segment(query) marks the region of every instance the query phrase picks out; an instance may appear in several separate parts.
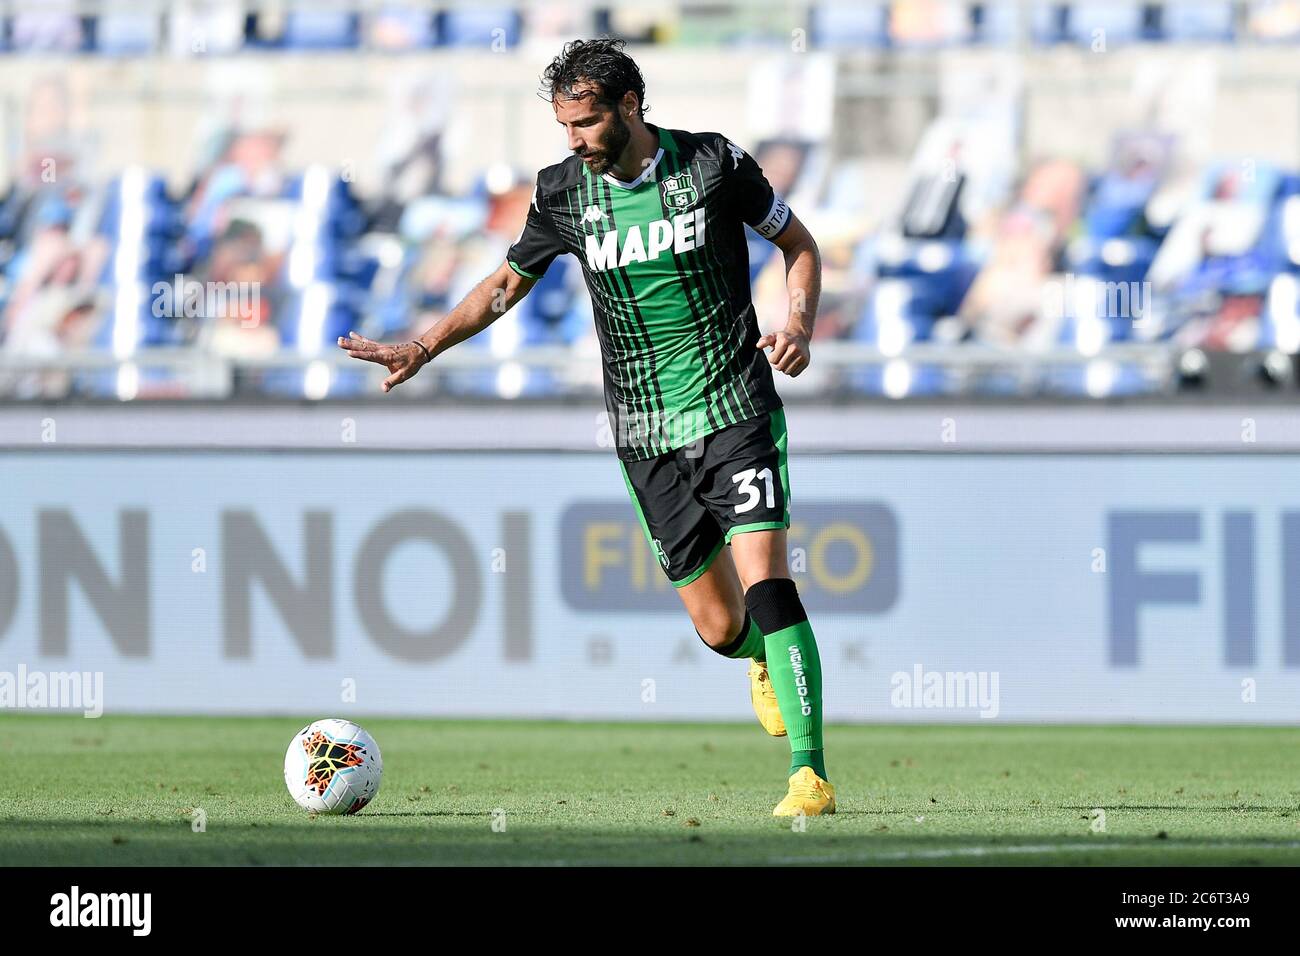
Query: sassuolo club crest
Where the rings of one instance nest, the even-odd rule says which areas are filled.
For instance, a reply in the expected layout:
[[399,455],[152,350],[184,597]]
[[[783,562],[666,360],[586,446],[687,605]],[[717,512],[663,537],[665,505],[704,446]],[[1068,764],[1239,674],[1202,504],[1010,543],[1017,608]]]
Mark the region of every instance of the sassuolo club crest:
[[691,207],[697,202],[699,197],[690,170],[685,170],[661,181],[664,206],[670,210],[680,211]]

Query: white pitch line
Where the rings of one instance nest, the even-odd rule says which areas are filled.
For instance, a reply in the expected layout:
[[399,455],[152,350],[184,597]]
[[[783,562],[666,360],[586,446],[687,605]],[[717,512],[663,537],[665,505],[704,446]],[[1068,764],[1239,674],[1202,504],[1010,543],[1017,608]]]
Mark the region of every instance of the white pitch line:
[[[757,863],[747,863],[743,865],[774,865],[808,863],[846,863],[917,859],[941,859],[957,857],[976,857],[1006,855],[1029,855],[1067,851],[1128,850],[1153,848],[1151,843],[1121,843],[1108,842],[1095,844],[1055,844],[957,847],[949,849],[934,849],[883,851],[878,853],[823,856],[790,856],[769,858]],[[1172,843],[1155,848],[1162,849],[1201,850],[1300,849],[1300,841],[1220,844]],[[609,865],[608,861],[590,860],[546,860],[513,859],[469,866],[523,866],[560,867]],[[456,866],[442,861],[407,861],[375,860],[361,862],[351,861],[344,866],[395,866],[426,867],[431,865]],[[292,863],[270,862],[262,866],[289,867],[338,866],[338,863]]]
[[957,847],[949,849],[930,849],[883,851],[878,853],[825,856],[792,856],[771,858],[767,862],[775,864],[796,863],[826,863],[881,860],[938,859],[957,857],[975,857],[1005,855],[1027,855],[1073,851],[1125,850],[1146,849],[1248,850],[1293,849],[1300,848],[1300,840],[1290,842],[1218,844],[1174,843],[1155,845],[1149,842],[1138,843],[1057,844]]

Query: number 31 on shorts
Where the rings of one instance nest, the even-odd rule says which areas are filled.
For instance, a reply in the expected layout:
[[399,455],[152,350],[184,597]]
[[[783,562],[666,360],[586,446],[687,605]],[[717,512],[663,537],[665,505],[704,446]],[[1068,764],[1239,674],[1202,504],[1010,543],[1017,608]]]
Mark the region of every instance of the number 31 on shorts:
[[765,506],[770,509],[775,507],[775,499],[773,473],[770,468],[765,467],[760,471],[752,468],[740,471],[731,476],[732,484],[737,484],[740,491],[746,495],[745,501],[735,506],[735,512],[739,514],[747,512],[756,507],[763,493],[755,485],[755,479],[765,482],[766,492]]

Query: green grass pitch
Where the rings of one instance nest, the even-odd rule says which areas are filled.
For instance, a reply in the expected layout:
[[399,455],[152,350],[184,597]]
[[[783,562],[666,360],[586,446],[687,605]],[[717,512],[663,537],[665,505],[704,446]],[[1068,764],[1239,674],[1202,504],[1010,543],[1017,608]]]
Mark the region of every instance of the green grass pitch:
[[[378,739],[386,772],[377,800],[355,817],[310,817],[291,802],[282,781],[283,750],[306,719],[30,715],[0,715],[0,865],[395,864],[862,864],[1271,865],[1300,863],[1300,781],[1295,772],[1300,731],[1289,727],[829,726],[828,772],[837,789],[839,813],[807,820],[803,833],[769,814],[784,791],[787,743],[766,737],[756,724],[666,724],[358,719]],[[206,832],[193,832],[193,808],[206,813]],[[1105,811],[1105,832],[1094,832],[1094,807]]]

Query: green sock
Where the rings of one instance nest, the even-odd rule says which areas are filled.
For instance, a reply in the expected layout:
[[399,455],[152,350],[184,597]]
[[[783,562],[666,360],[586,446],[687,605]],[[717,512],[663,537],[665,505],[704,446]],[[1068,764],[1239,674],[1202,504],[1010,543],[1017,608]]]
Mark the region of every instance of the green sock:
[[789,775],[793,775],[799,768],[806,766],[811,768],[820,777],[824,780],[828,780],[825,769],[823,749],[803,751],[805,750],[793,751]]
[[768,667],[790,743],[792,755],[791,775],[801,766],[810,766],[821,778],[826,779],[823,754],[822,685],[821,665],[816,642],[810,623],[806,620],[765,636]]
[[735,649],[725,655],[732,658],[752,658],[760,662],[765,661],[765,639],[757,624],[747,615],[746,619],[749,623],[749,628]]

